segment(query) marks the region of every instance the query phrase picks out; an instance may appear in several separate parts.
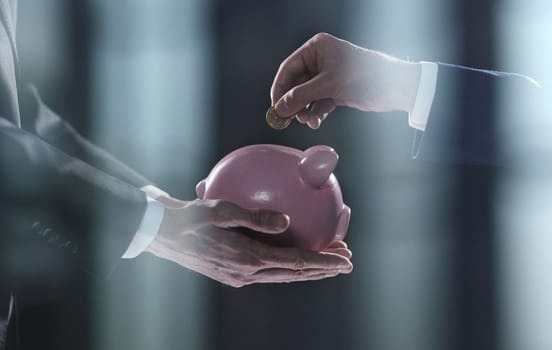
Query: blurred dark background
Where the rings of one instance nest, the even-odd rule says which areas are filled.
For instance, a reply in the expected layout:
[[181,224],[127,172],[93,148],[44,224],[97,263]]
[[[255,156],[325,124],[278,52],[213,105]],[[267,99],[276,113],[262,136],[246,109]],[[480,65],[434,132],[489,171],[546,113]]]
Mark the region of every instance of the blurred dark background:
[[[87,312],[59,313],[56,309],[44,310],[38,305],[22,305],[50,321],[42,331],[56,344],[64,334],[59,329],[67,327],[93,349],[266,349],[424,349],[552,349],[551,257],[552,225],[549,214],[552,189],[551,162],[550,119],[516,120],[507,111],[526,107],[529,112],[544,106],[516,106],[516,91],[499,91],[493,86],[472,86],[466,81],[454,82],[450,113],[470,113],[471,106],[461,105],[462,95],[491,91],[495,103],[486,107],[497,147],[515,148],[521,170],[507,171],[486,167],[428,163],[411,159],[412,130],[404,113],[373,114],[338,108],[317,132],[294,122],[285,132],[268,128],[263,116],[270,104],[269,89],[280,62],[316,32],[327,32],[357,44],[411,60],[441,61],[476,67],[520,72],[552,83],[552,4],[544,0],[430,0],[408,1],[368,0],[317,1],[127,0],[54,0],[40,1],[20,0],[18,38],[24,80],[35,83],[47,104],[94,141],[141,172],[175,197],[195,199],[194,186],[222,156],[246,144],[275,143],[303,149],[319,143],[334,147],[341,157],[336,173],[346,202],[353,210],[347,240],[353,252],[354,273],[319,282],[278,285],[255,285],[235,290],[145,254],[131,261],[123,261],[105,281],[84,275],[60,300],[71,299]],[[522,146],[509,144],[510,135],[521,132],[530,135]],[[457,137],[469,137],[466,125],[459,128]],[[97,244],[100,263],[102,241]]]

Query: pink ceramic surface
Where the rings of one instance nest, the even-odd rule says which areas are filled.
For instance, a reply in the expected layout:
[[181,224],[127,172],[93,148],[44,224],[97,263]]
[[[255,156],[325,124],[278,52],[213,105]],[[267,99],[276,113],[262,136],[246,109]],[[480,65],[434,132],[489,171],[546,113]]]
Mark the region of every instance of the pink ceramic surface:
[[332,241],[343,239],[348,229],[350,210],[343,202],[340,188],[336,178],[332,173],[338,161],[338,155],[331,147],[321,145],[312,147],[303,152],[297,149],[276,145],[251,145],[237,150],[229,154],[217,163],[208,176],[197,185],[196,190],[199,199],[223,199],[247,208],[260,208],[277,210],[290,216],[291,222],[290,228],[284,234],[272,236],[256,234],[260,238],[272,244],[296,246],[313,250],[324,250]]

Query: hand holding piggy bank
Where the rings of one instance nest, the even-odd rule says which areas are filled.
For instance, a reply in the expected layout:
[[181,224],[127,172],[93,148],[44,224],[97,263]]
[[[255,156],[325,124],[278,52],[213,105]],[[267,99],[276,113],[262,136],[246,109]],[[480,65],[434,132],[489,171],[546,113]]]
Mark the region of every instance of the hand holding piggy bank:
[[208,176],[197,185],[196,190],[199,199],[220,199],[232,202],[244,208],[269,209],[288,214],[291,222],[289,229],[284,234],[255,236],[271,244],[293,246],[312,250],[321,251],[328,247],[334,240],[342,240],[347,232],[350,216],[350,208],[343,203],[341,191],[336,178],[332,173],[338,161],[338,155],[331,147],[321,145],[312,147],[303,152],[297,149],[276,145],[254,145],[241,148],[229,154],[216,164]]

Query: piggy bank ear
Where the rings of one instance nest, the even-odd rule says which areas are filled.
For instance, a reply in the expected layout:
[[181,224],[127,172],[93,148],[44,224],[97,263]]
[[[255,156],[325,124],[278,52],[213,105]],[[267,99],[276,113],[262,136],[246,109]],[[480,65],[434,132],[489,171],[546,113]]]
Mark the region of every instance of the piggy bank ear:
[[317,188],[323,185],[328,179],[337,165],[338,157],[337,153],[330,147],[321,145],[314,146],[306,150],[303,157],[298,164],[301,178],[306,183]]
[[196,185],[196,192],[198,199],[204,199],[206,183],[205,179],[201,181]]

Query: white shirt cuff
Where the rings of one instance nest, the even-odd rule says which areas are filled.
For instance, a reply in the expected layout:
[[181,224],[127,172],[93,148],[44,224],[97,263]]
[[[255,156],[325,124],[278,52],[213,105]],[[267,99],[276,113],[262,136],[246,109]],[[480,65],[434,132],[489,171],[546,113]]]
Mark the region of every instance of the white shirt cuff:
[[141,190],[147,194],[150,198],[156,199],[162,196],[170,197],[168,196],[170,195],[166,192],[153,185],[147,185],[141,188]]
[[419,130],[424,131],[426,127],[430,113],[436,89],[438,69],[438,64],[431,62],[421,62],[421,73],[419,85],[416,97],[412,111],[409,114],[409,126]]
[[[147,197],[147,204],[145,212],[137,232],[136,233],[128,248],[121,258],[126,259],[134,258],[141,254],[151,243],[157,235],[160,226],[164,215],[164,205],[161,203],[155,200],[148,194]],[[142,191],[148,193],[143,187]],[[164,194],[167,194],[165,192],[158,190]]]

